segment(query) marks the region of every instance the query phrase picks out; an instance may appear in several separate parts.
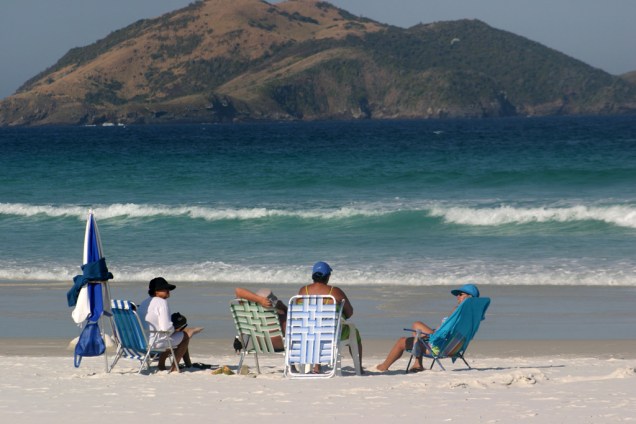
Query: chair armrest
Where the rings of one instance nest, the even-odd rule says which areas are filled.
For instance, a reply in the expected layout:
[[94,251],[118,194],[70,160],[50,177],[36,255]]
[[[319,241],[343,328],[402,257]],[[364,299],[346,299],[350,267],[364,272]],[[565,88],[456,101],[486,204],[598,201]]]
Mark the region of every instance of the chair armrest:
[[430,336],[430,334],[424,334],[419,330],[404,328],[403,330],[408,332],[412,332],[416,333],[416,336],[424,340],[429,340]]

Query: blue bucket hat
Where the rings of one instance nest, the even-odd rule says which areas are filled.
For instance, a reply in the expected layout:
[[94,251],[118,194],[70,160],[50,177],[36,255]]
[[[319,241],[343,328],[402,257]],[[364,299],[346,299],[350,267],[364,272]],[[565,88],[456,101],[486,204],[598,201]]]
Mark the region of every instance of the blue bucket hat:
[[456,296],[462,293],[465,293],[477,298],[480,296],[480,295],[479,291],[476,285],[472,284],[466,284],[461,287],[462,288],[452,290],[451,293],[452,295]]
[[332,268],[325,262],[320,261],[320,262],[315,263],[312,270],[312,275],[317,274],[321,274],[318,276],[322,277],[325,277],[331,274],[332,270]]

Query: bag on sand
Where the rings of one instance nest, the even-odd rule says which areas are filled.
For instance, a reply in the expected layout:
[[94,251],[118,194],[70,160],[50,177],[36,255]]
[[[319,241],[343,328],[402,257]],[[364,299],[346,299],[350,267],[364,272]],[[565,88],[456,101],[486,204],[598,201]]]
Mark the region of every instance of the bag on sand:
[[89,357],[102,355],[105,351],[105,344],[100,332],[97,322],[88,322],[83,330],[75,347],[74,364],[76,368],[80,366],[81,360],[84,356]]

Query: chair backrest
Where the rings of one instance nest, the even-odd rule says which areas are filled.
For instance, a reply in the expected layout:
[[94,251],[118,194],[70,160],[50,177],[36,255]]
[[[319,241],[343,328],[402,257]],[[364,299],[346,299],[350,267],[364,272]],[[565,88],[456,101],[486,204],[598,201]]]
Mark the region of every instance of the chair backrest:
[[456,309],[436,331],[431,336],[429,340],[430,345],[440,348],[440,356],[455,356],[458,354],[463,354],[479,328],[481,321],[485,319],[485,314],[490,304],[490,298],[468,298],[461,303]]
[[132,302],[125,300],[112,299],[111,302],[111,310],[115,324],[116,336],[122,349],[125,350],[128,356],[135,357],[139,356],[144,357],[148,347],[148,342],[146,334],[143,329],[141,321],[136,311],[136,305]]
[[306,296],[295,296],[290,299],[287,318],[286,349],[286,365],[303,364],[335,364],[338,352],[338,342],[340,337],[342,308],[336,304],[335,298],[330,295],[308,295]]
[[277,337],[283,338],[283,334],[277,312],[274,308],[264,308],[258,303],[240,299],[231,300],[230,307],[236,328],[239,336],[248,335],[252,343],[251,349],[255,350],[259,353],[273,353],[276,351],[272,343],[272,338]]

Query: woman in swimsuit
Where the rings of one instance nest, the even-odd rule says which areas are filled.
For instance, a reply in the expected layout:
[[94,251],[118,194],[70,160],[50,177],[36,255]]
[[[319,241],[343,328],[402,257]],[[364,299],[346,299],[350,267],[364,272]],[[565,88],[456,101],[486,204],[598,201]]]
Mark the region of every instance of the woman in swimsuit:
[[[337,304],[342,304],[343,299],[345,301],[342,312],[345,319],[349,319],[353,314],[354,310],[352,305],[344,291],[337,287],[328,284],[332,272],[332,268],[325,262],[318,262],[313,266],[312,275],[312,279],[313,283],[302,287],[297,294],[302,295],[330,295],[334,297]],[[359,333],[356,328],[356,335],[358,344],[359,358],[362,367],[362,348],[361,339]],[[346,339],[349,337],[350,327],[343,322],[342,329],[341,339]],[[314,372],[320,372],[320,365],[314,366]]]

